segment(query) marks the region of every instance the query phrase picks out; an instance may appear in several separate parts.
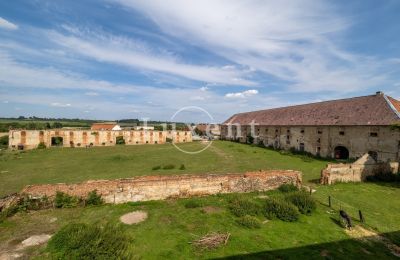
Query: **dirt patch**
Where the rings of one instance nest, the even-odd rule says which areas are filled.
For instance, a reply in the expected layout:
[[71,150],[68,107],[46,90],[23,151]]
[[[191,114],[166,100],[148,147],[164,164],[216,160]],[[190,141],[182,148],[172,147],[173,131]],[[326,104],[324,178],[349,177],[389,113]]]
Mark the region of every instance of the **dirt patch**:
[[136,224],[142,222],[148,218],[148,216],[147,212],[143,211],[134,211],[130,213],[128,213],[120,217],[120,221],[124,223],[129,225]]
[[360,226],[356,226],[351,230],[347,230],[346,228],[346,232],[350,237],[368,242],[371,241],[381,243],[385,245],[391,252],[394,256],[400,257],[400,247],[393,243],[387,238],[381,235],[374,231],[366,229]]
[[223,211],[223,209],[218,207],[212,206],[206,206],[201,208],[202,212],[209,214],[218,213]]

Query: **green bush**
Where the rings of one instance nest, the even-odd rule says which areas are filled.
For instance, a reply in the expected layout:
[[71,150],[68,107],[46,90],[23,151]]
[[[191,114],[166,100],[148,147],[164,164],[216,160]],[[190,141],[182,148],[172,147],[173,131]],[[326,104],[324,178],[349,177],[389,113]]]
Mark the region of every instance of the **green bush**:
[[7,148],[9,144],[9,136],[8,135],[0,137],[0,148]]
[[44,142],[40,142],[37,147],[37,149],[46,149],[46,146]]
[[168,165],[164,165],[163,168],[164,170],[173,169],[175,168],[175,165],[171,164],[166,164]]
[[128,252],[128,248],[131,243],[131,240],[124,229],[120,226],[114,226],[109,224],[104,226],[94,224],[72,223],[60,229],[49,241],[46,250],[50,255],[50,259],[130,259],[133,257]]
[[238,224],[247,228],[254,229],[259,228],[261,227],[261,223],[256,217],[248,215],[246,215],[237,219],[237,222]]
[[291,192],[298,191],[298,190],[297,186],[296,186],[292,184],[283,184],[279,186],[278,190],[285,193]]
[[233,214],[238,217],[242,217],[246,215],[256,216],[257,215],[261,215],[262,213],[262,209],[261,205],[255,202],[246,199],[236,198],[230,202],[229,208],[232,213]]
[[186,208],[198,208],[203,206],[203,202],[199,200],[195,199],[191,199],[187,201],[186,200],[185,207]]
[[158,170],[161,169],[161,166],[160,165],[152,167],[153,172],[154,170]]
[[186,168],[184,164],[181,164],[180,168],[178,169],[181,170],[185,170]]
[[94,191],[89,192],[87,197],[86,200],[86,205],[100,205],[104,203],[104,201],[101,197],[101,195],[97,194],[97,190],[92,190]]
[[80,201],[78,197],[68,195],[68,194],[58,191],[57,191],[55,199],[55,207],[58,208],[70,208],[78,206]]
[[286,196],[286,200],[290,202],[297,207],[300,212],[300,213],[304,214],[309,215],[316,209],[317,205],[316,200],[313,198],[311,196],[308,192],[303,191],[299,191],[294,193],[293,193]]
[[299,216],[299,211],[294,205],[287,201],[280,199],[268,199],[265,205],[265,209],[264,213],[266,217],[270,219],[277,218],[283,221],[291,222],[296,221],[298,220]]

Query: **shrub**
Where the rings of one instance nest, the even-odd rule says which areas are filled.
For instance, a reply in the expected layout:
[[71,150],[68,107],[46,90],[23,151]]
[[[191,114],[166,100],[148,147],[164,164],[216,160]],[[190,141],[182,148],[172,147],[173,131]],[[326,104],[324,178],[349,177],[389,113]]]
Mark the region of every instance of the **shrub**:
[[199,200],[195,199],[192,199],[188,200],[185,204],[185,208],[196,208],[201,207],[203,206],[203,202]]
[[5,147],[3,148],[7,148],[9,144],[9,136],[8,135],[0,137],[0,148]]
[[184,164],[181,164],[180,168],[178,169],[182,170],[185,170],[186,169]]
[[166,164],[168,165],[164,165],[163,168],[165,170],[170,169],[174,169],[175,167],[175,165],[171,164]]
[[173,139],[167,137],[166,140],[167,143],[172,143],[173,141]]
[[79,202],[80,202],[78,198],[74,196],[71,196],[65,193],[58,191],[57,191],[55,199],[55,207],[58,208],[69,208],[78,206]]
[[292,184],[283,184],[279,186],[278,190],[284,193],[292,192],[297,191],[298,191],[298,187]]
[[46,146],[44,142],[40,142],[37,147],[37,149],[46,149]]
[[287,201],[280,199],[268,199],[265,205],[265,209],[264,213],[267,218],[271,219],[276,217],[277,218],[281,220],[290,222],[297,221],[299,217],[299,212],[297,208],[292,204]]
[[108,225],[102,226],[94,224],[72,223],[60,229],[49,241],[46,250],[50,253],[51,259],[131,259],[132,256],[129,254],[127,250],[131,242],[125,230],[119,226]]
[[92,190],[94,191],[89,192],[87,197],[86,200],[86,205],[100,205],[104,203],[104,201],[101,197],[101,195],[97,194],[97,190]]
[[382,173],[374,174],[376,175],[367,176],[366,180],[368,181],[375,182],[393,182],[400,181],[400,174],[386,173],[380,172]]
[[161,169],[161,166],[159,165],[152,167],[153,172],[154,170],[158,170]]
[[261,227],[261,223],[256,217],[248,215],[246,215],[237,219],[237,223],[242,226],[252,229],[259,228]]
[[236,198],[230,202],[229,208],[230,210],[235,216],[242,217],[246,215],[256,216],[257,215],[261,215],[262,213],[262,207],[257,203],[249,200],[238,198]]
[[311,195],[307,192],[303,191],[300,191],[293,193],[286,196],[286,200],[290,202],[297,207],[300,212],[300,213],[309,215],[316,209],[317,205],[315,199],[311,197]]

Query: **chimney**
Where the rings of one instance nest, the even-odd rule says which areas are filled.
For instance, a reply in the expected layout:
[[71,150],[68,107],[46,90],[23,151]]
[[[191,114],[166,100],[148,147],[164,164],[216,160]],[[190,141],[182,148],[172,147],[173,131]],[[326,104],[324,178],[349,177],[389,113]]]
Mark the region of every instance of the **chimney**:
[[377,91],[376,94],[378,96],[385,94],[381,91]]

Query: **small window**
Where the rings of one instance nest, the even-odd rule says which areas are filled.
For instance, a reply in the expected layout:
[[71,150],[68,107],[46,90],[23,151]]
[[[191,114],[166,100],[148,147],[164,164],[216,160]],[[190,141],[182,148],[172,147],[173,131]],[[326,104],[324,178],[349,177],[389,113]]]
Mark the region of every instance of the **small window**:
[[80,147],[81,145],[81,143],[77,143],[77,146]]
[[137,142],[136,140],[136,144],[139,144],[138,140]]
[[299,148],[300,152],[304,152],[305,151],[305,147],[304,143],[300,143]]
[[287,134],[286,139],[289,140],[290,138],[289,134],[288,136]]
[[276,129],[275,131],[277,134],[278,130],[278,129]]
[[320,156],[321,148],[322,147],[317,147],[316,151],[316,155],[319,156]]
[[267,129],[266,127],[265,132],[268,133],[268,128]]
[[104,146],[107,144],[104,142],[101,144]]
[[157,142],[159,141],[155,141],[155,144],[159,143]]
[[287,131],[288,135],[290,132],[289,128]]
[[378,133],[376,132],[370,132],[370,137],[378,137]]
[[146,141],[146,144],[148,144],[148,141]]
[[322,130],[318,130],[317,132],[318,134],[322,134],[323,133]]
[[376,162],[378,159],[378,153],[375,151],[369,151],[368,153]]
[[317,140],[317,143],[321,143],[321,139],[319,137]]
[[287,146],[288,145],[290,145],[290,140],[288,138],[286,141]]
[[340,131],[339,134],[339,135],[344,136],[345,134],[345,132],[344,131]]
[[300,132],[302,133],[300,134],[302,134],[306,133],[305,132],[304,128],[303,130],[302,128]]

